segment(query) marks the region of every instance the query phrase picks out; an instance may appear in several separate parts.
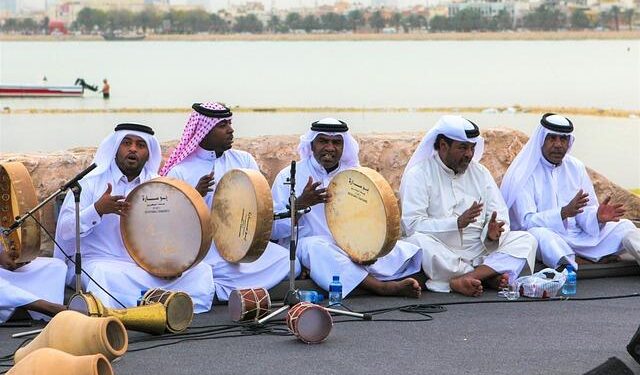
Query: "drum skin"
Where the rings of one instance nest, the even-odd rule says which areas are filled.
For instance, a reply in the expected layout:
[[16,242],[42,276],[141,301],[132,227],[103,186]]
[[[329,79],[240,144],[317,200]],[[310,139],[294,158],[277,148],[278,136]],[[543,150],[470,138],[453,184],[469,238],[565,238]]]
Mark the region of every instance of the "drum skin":
[[[16,216],[22,215],[35,207],[38,203],[35,189],[29,173],[25,166],[19,162],[0,163],[0,226],[8,227],[13,223]],[[0,236],[0,239],[10,258],[19,264],[29,262],[35,259],[40,253],[40,228],[33,218],[27,218],[19,228],[15,230],[8,236]],[[33,213],[38,220],[40,219],[40,211]]]
[[270,240],[273,220],[273,202],[269,185],[266,179],[259,171],[248,169],[231,169],[221,178],[216,187],[211,214],[211,222],[213,230],[213,240],[221,257],[230,262],[235,263],[248,260],[247,258],[261,255]]
[[158,288],[154,288],[148,290],[141,298],[140,305],[149,305],[155,303],[161,303],[166,307],[167,322],[166,327],[169,332],[177,333],[186,330],[190,325],[193,319],[194,310],[192,298],[186,293],[178,291],[169,291]]
[[120,218],[120,229],[125,247],[130,255],[137,264],[151,274],[160,277],[176,277],[197,264],[208,254],[212,239],[209,209],[197,190],[183,181],[166,177],[158,177],[140,184],[129,193],[126,199],[131,205],[127,215]]
[[323,306],[305,302],[300,302],[292,307],[288,312],[285,320],[289,331],[302,341],[308,344],[317,344],[326,340],[331,331],[333,325],[333,321],[330,313]]
[[351,259],[359,263],[366,263],[371,262],[387,254],[392,250],[400,236],[400,212],[397,200],[390,185],[379,173],[372,169],[364,167],[360,167],[341,171],[333,177],[327,189],[330,199],[325,205],[325,214],[329,228],[338,246],[348,254]]

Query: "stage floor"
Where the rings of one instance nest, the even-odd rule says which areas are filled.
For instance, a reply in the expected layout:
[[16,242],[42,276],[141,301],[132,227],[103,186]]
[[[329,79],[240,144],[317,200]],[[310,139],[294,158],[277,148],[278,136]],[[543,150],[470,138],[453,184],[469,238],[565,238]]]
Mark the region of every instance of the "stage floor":
[[[424,293],[420,300],[366,296],[358,296],[345,301],[353,310],[365,311],[419,304],[439,304],[446,307],[446,311],[429,314],[433,320],[400,322],[388,320],[416,320],[428,318],[418,314],[396,311],[375,315],[373,321],[366,322],[337,316],[332,331],[326,342],[316,345],[307,345],[286,334],[283,323],[271,325],[260,334],[254,330],[236,327],[229,319],[227,305],[215,306],[213,312],[196,316],[188,334],[174,337],[191,340],[177,343],[169,336],[156,337],[130,332],[129,352],[112,364],[116,374],[282,374],[582,374],[615,356],[625,362],[635,373],[640,374],[640,367],[626,351],[626,347],[640,323],[640,276],[579,280],[577,298],[592,298],[636,294],[630,298],[590,300],[536,301],[521,298],[515,302],[506,301],[490,291],[480,298],[469,298],[454,294]],[[10,334],[37,328],[37,324],[30,328],[0,328],[0,356],[13,352],[23,339],[11,339]],[[143,350],[154,345],[168,345]],[[217,325],[233,325],[226,329]]]

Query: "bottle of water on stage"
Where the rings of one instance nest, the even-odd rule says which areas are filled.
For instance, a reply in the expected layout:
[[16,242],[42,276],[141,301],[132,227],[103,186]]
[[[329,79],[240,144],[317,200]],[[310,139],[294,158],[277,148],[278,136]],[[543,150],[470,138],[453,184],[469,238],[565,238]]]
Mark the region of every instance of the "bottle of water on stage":
[[563,286],[562,291],[563,295],[575,295],[577,291],[577,275],[572,265],[567,265],[566,268],[567,273],[567,277],[564,285]]
[[314,290],[301,290],[299,291],[300,301],[305,302],[313,303],[317,304],[323,301],[324,298],[323,295]]
[[333,280],[330,284],[329,289],[329,304],[337,304],[341,303],[342,299],[342,284],[341,284],[339,275],[334,275]]

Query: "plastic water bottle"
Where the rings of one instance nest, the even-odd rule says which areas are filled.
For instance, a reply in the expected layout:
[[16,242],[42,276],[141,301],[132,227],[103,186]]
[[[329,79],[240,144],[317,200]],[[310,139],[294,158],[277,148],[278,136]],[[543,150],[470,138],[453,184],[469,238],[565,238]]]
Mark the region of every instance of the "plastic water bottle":
[[332,305],[341,303],[342,299],[342,284],[341,284],[339,275],[334,275],[333,280],[330,284],[329,289],[329,303]]
[[565,283],[562,288],[563,295],[575,295],[577,291],[577,275],[572,265],[567,265],[566,267],[567,275]]
[[136,306],[141,306],[142,304],[143,298],[145,294],[146,294],[148,290],[146,289],[142,290],[141,289],[140,296],[137,300],[136,304],[138,305]]
[[314,290],[301,290],[300,289],[299,294],[300,301],[305,302],[313,303],[317,304],[323,301],[324,297],[323,295]]

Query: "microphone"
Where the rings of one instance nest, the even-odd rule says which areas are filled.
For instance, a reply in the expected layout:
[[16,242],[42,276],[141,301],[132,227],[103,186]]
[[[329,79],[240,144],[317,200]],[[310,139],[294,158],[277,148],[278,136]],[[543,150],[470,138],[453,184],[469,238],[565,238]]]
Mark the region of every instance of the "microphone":
[[[274,220],[276,220],[286,218],[290,218],[291,216],[291,211],[284,211],[286,212],[276,213],[274,215]],[[306,209],[296,211],[296,213],[300,215],[305,214],[311,211],[311,209],[310,207],[304,208]]]
[[83,178],[90,172],[98,166],[94,163],[90,165],[84,170],[77,175],[72,179],[65,184],[60,188],[61,191],[65,191],[75,184],[80,180]]
[[291,162],[290,175],[289,181],[290,183],[291,189],[293,192],[295,188],[295,184],[296,166],[296,162],[295,160]]

